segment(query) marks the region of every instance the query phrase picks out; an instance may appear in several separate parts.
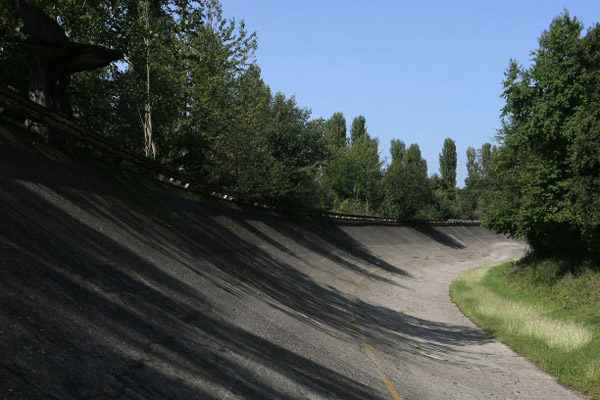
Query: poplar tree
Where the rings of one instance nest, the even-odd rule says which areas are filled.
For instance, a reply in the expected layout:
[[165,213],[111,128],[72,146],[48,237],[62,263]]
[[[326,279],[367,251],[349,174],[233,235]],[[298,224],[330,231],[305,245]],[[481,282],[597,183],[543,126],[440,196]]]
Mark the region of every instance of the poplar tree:
[[366,124],[366,120],[364,116],[360,115],[353,119],[351,130],[351,143],[353,144],[358,141],[362,137],[367,135]]
[[397,162],[402,162],[406,148],[406,146],[404,142],[398,139],[392,139],[391,142],[390,148],[390,152],[392,160],[392,163]]
[[477,161],[477,154],[475,148],[469,146],[466,151],[466,155],[467,159],[466,166],[468,175],[465,183],[468,188],[472,186],[479,180],[481,173],[481,168]]
[[440,172],[442,180],[448,189],[455,189],[456,185],[456,179],[457,157],[456,146],[454,141],[450,138],[446,138],[444,142],[443,149],[439,156]]
[[331,153],[334,153],[341,148],[345,147],[347,142],[346,135],[346,122],[345,118],[341,112],[336,112],[326,121],[325,126],[325,138],[327,146]]

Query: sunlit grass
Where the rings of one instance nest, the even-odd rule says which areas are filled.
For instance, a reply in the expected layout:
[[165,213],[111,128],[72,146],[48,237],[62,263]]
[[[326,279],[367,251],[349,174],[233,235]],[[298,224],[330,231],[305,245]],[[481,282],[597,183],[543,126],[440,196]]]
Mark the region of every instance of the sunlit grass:
[[[600,399],[600,328],[598,324],[600,304],[589,304],[591,299],[580,295],[582,287],[593,286],[600,280],[600,274],[582,275],[586,282],[576,282],[577,278],[569,278],[571,282],[562,282],[558,277],[552,285],[536,286],[521,277],[522,272],[515,273],[511,262],[480,267],[465,272],[455,279],[451,287],[451,293],[454,300],[464,313],[503,342],[511,346],[518,352],[537,362],[541,367],[558,376],[560,382],[584,391],[596,399]],[[571,301],[568,309],[564,306],[567,296]],[[590,307],[596,311],[595,317],[590,317]],[[579,294],[581,298],[581,305],[575,300]],[[570,291],[564,287],[573,287]]]
[[584,346],[590,342],[592,336],[589,330],[580,324],[574,322],[546,317],[546,311],[537,306],[508,299],[497,294],[482,284],[482,280],[493,265],[487,265],[467,272],[458,277],[456,281],[465,284],[467,293],[463,294],[467,300],[474,303],[472,309],[475,313],[491,318],[497,319],[499,324],[503,325],[505,330],[510,334],[530,336],[543,341],[552,349],[572,350]]

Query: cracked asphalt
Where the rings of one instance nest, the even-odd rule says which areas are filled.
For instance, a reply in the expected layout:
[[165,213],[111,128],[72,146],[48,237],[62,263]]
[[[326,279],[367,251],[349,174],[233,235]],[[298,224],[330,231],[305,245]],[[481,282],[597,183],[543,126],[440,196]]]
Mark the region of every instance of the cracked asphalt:
[[39,148],[32,150],[0,138],[0,399],[489,399],[583,399],[473,325],[452,303],[447,290],[453,277],[467,268],[523,255],[525,244],[494,234],[481,227],[420,228],[342,223],[277,215],[267,210],[248,209],[200,198],[138,178],[131,185],[89,165]]

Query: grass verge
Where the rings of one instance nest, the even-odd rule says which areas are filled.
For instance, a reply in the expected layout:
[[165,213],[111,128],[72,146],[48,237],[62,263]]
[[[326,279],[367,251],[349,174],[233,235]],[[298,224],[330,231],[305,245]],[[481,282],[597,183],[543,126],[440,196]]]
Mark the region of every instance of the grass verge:
[[450,289],[452,298],[465,314],[487,331],[522,355],[534,361],[543,369],[557,376],[561,383],[581,391],[595,399],[600,399],[600,272],[592,268],[581,268],[577,273],[565,272],[557,261],[526,259],[518,264],[510,261],[498,264],[487,265],[464,272],[453,281]]

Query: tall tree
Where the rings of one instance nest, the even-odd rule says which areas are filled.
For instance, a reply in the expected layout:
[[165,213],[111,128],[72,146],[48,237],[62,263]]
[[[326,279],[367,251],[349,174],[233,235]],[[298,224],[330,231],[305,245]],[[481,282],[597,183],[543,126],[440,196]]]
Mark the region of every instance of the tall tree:
[[398,139],[391,139],[390,151],[392,162],[402,162],[406,150],[406,146],[404,142]]
[[182,52],[185,56],[185,82],[188,95],[185,114],[190,116],[181,139],[184,143],[181,158],[176,160],[189,171],[207,178],[213,183],[221,183],[227,172],[227,166],[224,162],[232,148],[237,145],[238,129],[235,125],[239,120],[236,114],[236,105],[239,101],[236,97],[240,80],[251,66],[256,45],[256,35],[247,33],[244,23],[224,18],[220,5],[188,17],[184,46]]
[[310,111],[297,106],[294,96],[288,99],[281,93],[276,93],[271,103],[270,112],[270,119],[265,131],[266,140],[272,160],[269,170],[268,180],[272,183],[272,190],[270,197],[276,200],[303,204],[307,204],[313,193],[311,187],[314,183],[316,175],[320,170],[325,158],[325,146],[322,132],[312,129],[309,122]]
[[359,140],[362,137],[367,135],[366,124],[366,120],[364,116],[360,115],[353,119],[351,130],[351,143],[353,144]]
[[[598,115],[594,108],[597,104],[598,89],[597,85],[600,67],[597,56],[600,40],[597,26],[581,38],[583,25],[566,11],[552,21],[549,28],[539,37],[539,47],[533,53],[532,65],[525,69],[512,59],[505,74],[504,89],[503,127],[499,134],[500,147],[494,157],[495,191],[487,208],[485,223],[497,230],[526,238],[534,250],[543,254],[566,255],[580,255],[596,251],[593,239],[598,237],[598,214],[591,201],[585,200],[578,205],[577,199],[586,192],[599,193],[593,177],[597,177],[599,164],[595,164]],[[588,159],[584,154],[595,154]],[[586,221],[594,221],[589,226]]]
[[[353,209],[362,209],[361,213],[370,212],[378,206],[380,199],[381,169],[382,163],[379,158],[378,149],[378,139],[371,139],[366,132],[363,136],[359,136],[352,144],[352,146],[343,148],[335,155],[324,170],[325,180],[333,192],[337,205],[347,200],[351,200],[357,205]],[[348,211],[343,209],[339,211]]]
[[570,207],[570,219],[577,227],[581,235],[584,248],[595,257],[596,262],[600,262],[600,206],[600,88],[598,84],[600,80],[600,23],[596,25],[588,31],[579,44],[577,54],[582,66],[580,81],[586,96],[584,103],[576,112],[574,118],[577,122],[574,131],[574,137],[569,150],[569,164],[571,168],[572,175],[569,179],[569,190],[567,197]]
[[346,146],[347,142],[346,135],[346,121],[342,112],[335,112],[326,123],[325,127],[325,131],[326,139],[327,146],[331,153],[334,153],[341,148]]
[[471,186],[476,183],[479,179],[481,174],[481,168],[477,160],[477,154],[475,148],[469,146],[466,151],[467,162],[466,163],[467,171],[468,175],[465,181],[466,186]]
[[478,162],[482,173],[485,177],[489,177],[491,175],[492,161],[493,148],[492,148],[491,144],[486,142],[482,146],[478,153]]
[[219,169],[211,176],[215,181],[245,194],[261,197],[268,196],[271,190],[271,183],[264,177],[268,175],[269,166],[273,162],[265,133],[271,114],[270,106],[272,98],[270,90],[261,77],[260,67],[252,64],[244,74],[237,80],[236,89],[236,96],[237,100],[232,106],[233,110],[230,130],[212,150],[213,154],[218,154],[219,163],[213,163],[213,169]]
[[457,157],[456,146],[454,141],[450,138],[446,138],[444,142],[443,149],[439,156],[440,171],[442,179],[444,183],[448,189],[454,189],[456,186],[456,179]]
[[458,190],[456,198],[456,207],[457,217],[465,219],[479,219],[481,216],[481,206],[484,200],[485,194],[485,186],[483,183],[482,169],[477,157],[478,151],[472,147],[468,147],[466,153],[467,160],[466,165],[468,175],[465,181],[465,187]]
[[397,140],[393,140],[391,149],[392,157],[392,161],[386,171],[383,182],[384,195],[383,206],[383,210],[386,215],[404,219],[411,219],[415,217],[418,212],[424,212],[424,207],[429,201],[430,193],[430,189],[427,177],[427,168],[426,161],[422,158],[419,146],[416,144],[411,144],[408,149],[404,150],[404,142]]
[[419,145],[413,142],[405,152],[405,160],[406,164],[413,166],[418,170],[421,175],[427,177],[427,164],[425,159],[423,159],[421,153]]
[[150,26],[150,7],[149,0],[144,0],[142,5],[142,14],[143,24],[145,28],[144,36],[143,40],[145,49],[146,83],[146,93],[144,105],[144,115],[142,124],[144,133],[144,151],[147,158],[151,156],[154,160],[156,156],[156,145],[152,136],[151,94],[150,72],[151,68],[151,51],[150,44],[152,32]]

